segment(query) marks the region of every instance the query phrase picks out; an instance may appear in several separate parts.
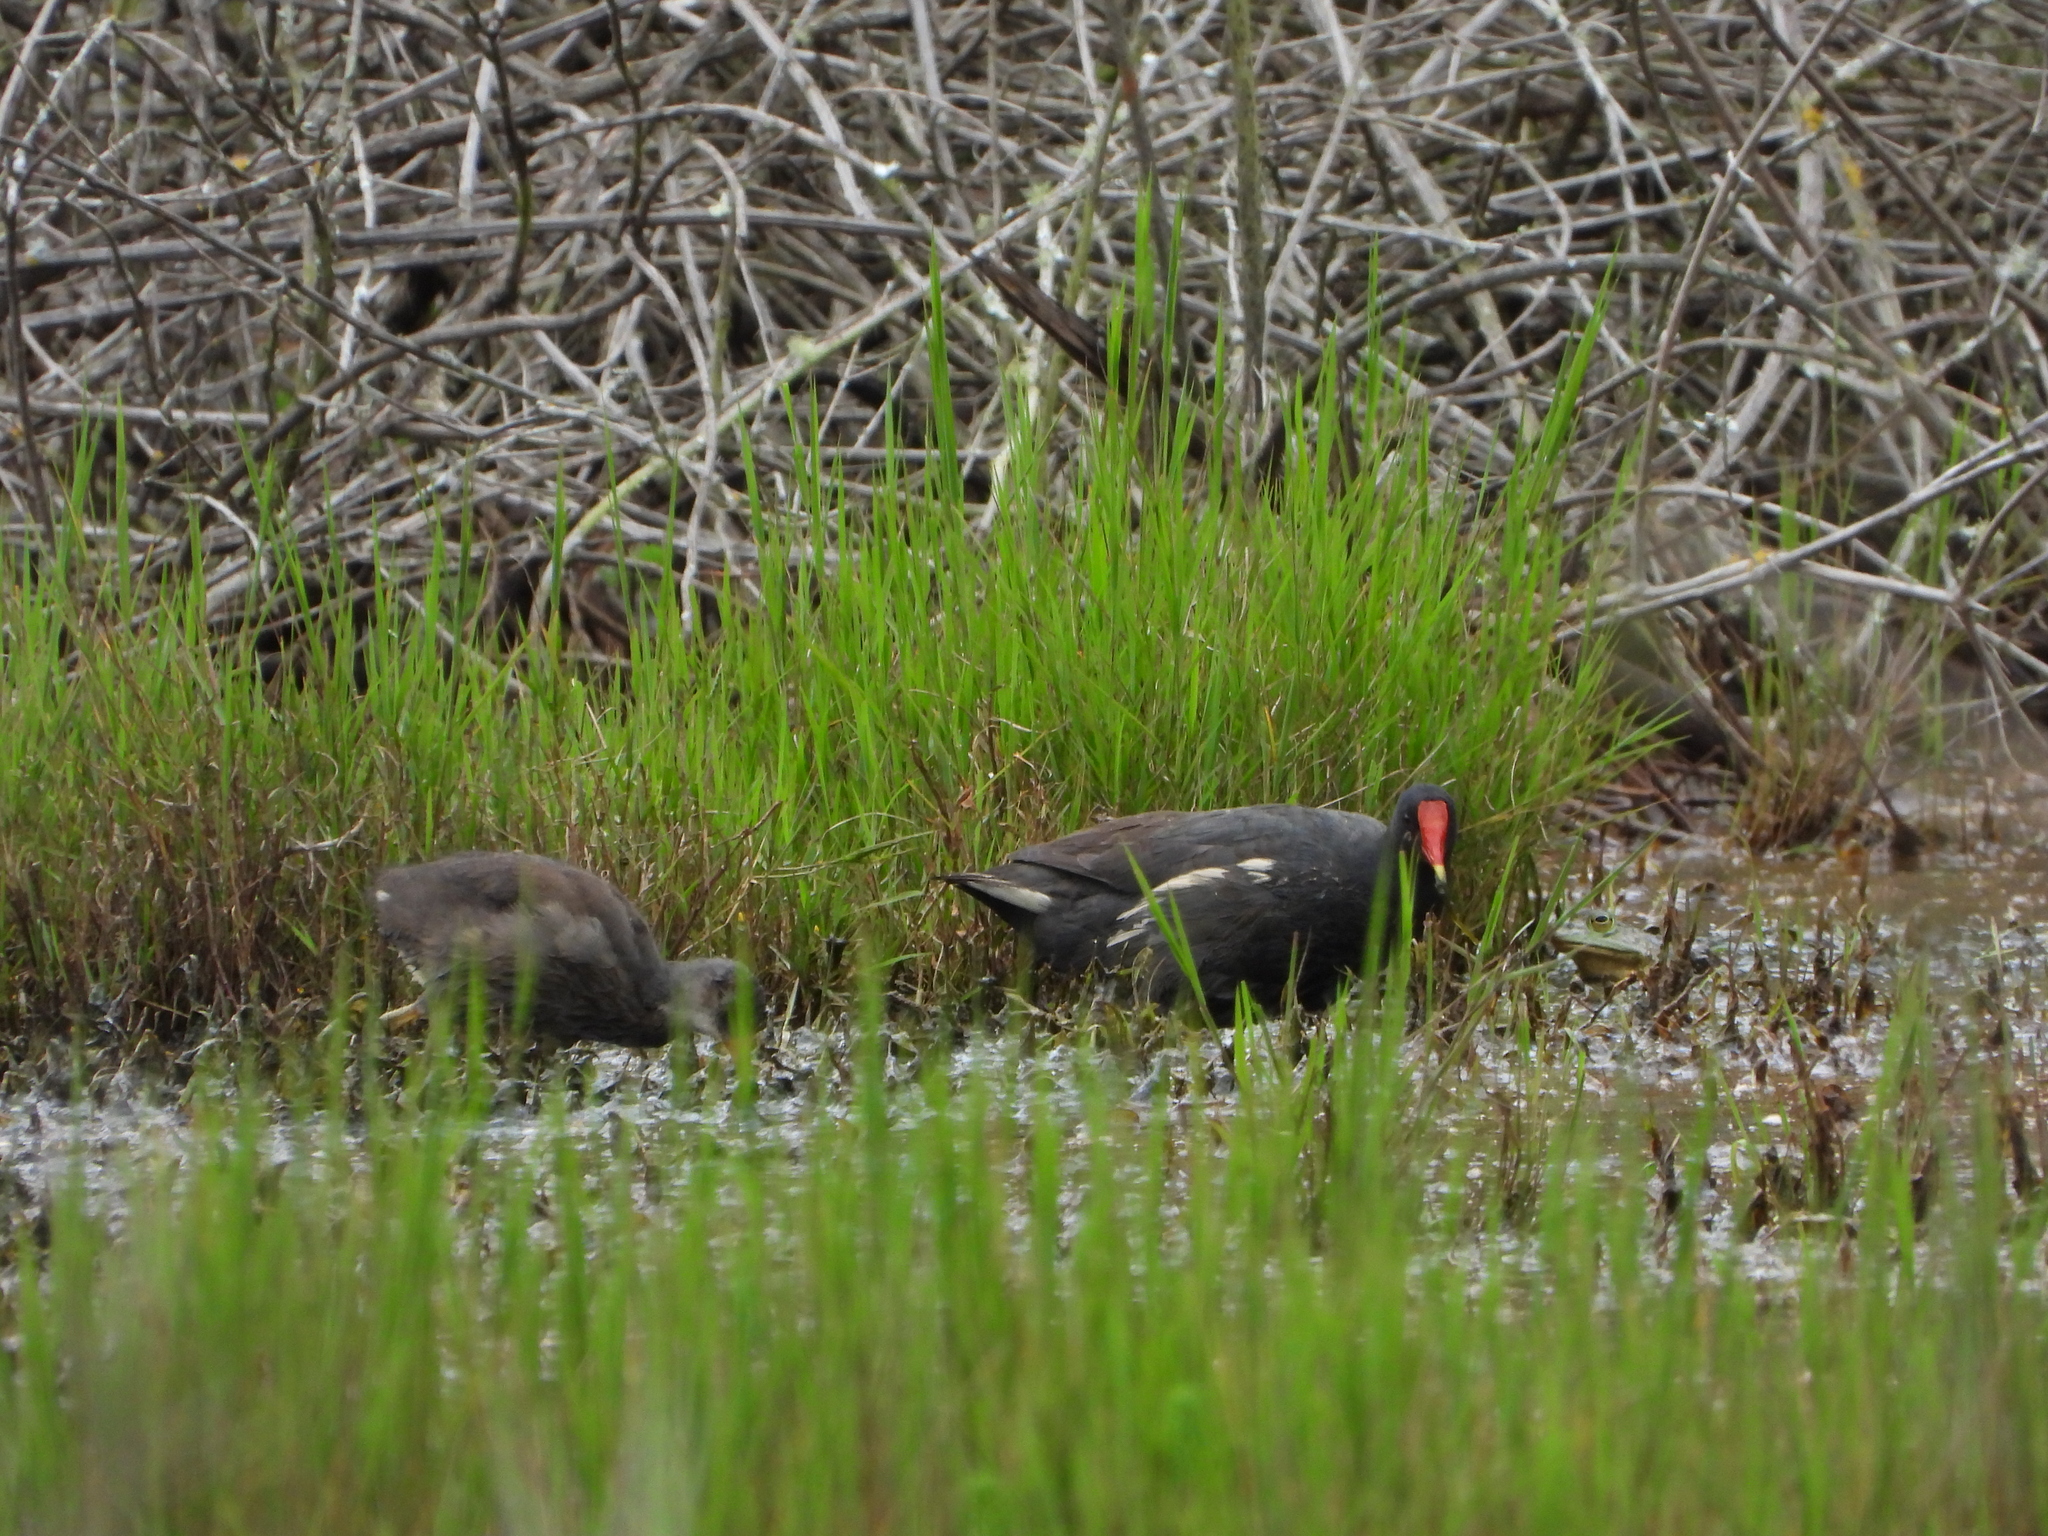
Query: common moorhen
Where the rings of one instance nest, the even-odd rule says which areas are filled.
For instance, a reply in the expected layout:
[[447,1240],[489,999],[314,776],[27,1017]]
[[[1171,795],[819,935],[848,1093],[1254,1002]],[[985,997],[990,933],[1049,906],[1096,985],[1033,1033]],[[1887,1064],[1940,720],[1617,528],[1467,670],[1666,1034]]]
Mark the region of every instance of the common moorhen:
[[1039,959],[1059,971],[1135,968],[1147,996],[1164,1005],[1177,997],[1183,977],[1134,872],[1133,861],[1161,905],[1176,909],[1211,1016],[1227,1020],[1240,982],[1268,1010],[1279,1006],[1291,981],[1303,1006],[1324,1008],[1365,958],[1367,927],[1375,900],[1386,903],[1391,938],[1399,921],[1398,854],[1416,854],[1412,914],[1416,929],[1444,904],[1447,863],[1456,835],[1456,810],[1446,791],[1426,784],[1406,790],[1396,802],[1391,828],[1370,816],[1283,803],[1199,812],[1151,812],[1112,820],[1049,843],[1025,848],[991,870],[944,876],[1029,937]]
[[[519,853],[470,852],[381,871],[370,889],[379,927],[423,984],[428,1004],[448,992],[461,1007],[471,966],[480,966],[486,1000],[494,1013],[509,1018],[518,1005],[524,973],[530,972],[527,1020],[536,1035],[559,1040],[581,1039],[637,1047],[663,1046],[685,1030],[720,1040],[728,1033],[734,1001],[751,972],[729,958],[665,961],[643,916],[616,888],[598,875],[541,856]],[[762,1018],[759,991],[753,989],[756,1023]]]

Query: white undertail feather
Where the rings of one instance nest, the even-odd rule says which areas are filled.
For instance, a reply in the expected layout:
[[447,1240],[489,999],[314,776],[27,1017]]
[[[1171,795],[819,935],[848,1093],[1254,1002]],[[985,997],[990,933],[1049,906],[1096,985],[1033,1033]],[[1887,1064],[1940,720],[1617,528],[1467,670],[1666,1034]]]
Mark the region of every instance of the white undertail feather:
[[1035,914],[1042,914],[1051,908],[1054,900],[1048,894],[1010,882],[983,876],[964,876],[959,880],[974,891],[1004,905]]

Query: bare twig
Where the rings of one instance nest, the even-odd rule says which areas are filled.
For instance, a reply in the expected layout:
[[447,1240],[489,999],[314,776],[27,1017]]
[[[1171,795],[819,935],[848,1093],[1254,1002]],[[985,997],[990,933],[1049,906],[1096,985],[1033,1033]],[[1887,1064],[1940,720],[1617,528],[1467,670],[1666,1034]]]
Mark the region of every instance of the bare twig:
[[[1850,10],[1757,0],[1713,16],[1650,0],[1653,25],[1583,0],[1419,0],[1402,8],[1198,6],[839,0],[604,0],[561,15],[533,0],[475,0],[471,10],[371,4],[173,11],[166,0],[53,0],[18,8],[0,115],[9,209],[0,480],[17,500],[0,535],[18,545],[89,527],[92,559],[123,560],[146,583],[196,561],[226,626],[290,600],[274,574],[290,541],[423,591],[442,524],[467,513],[514,635],[553,604],[588,648],[617,643],[580,606],[602,581],[657,580],[677,594],[763,580],[742,554],[766,518],[824,558],[901,441],[891,474],[934,473],[924,307],[937,253],[962,460],[946,472],[974,498],[1002,493],[1017,402],[1030,409],[1048,488],[1070,485],[1100,392],[1020,326],[1043,325],[1098,380],[1109,372],[1103,317],[1138,265],[1138,206],[1152,197],[1150,265],[1175,279],[1170,384],[1194,400],[1223,378],[1269,462],[1295,386],[1333,357],[1345,413],[1362,378],[1396,411],[1430,416],[1440,488],[1484,493],[1530,440],[1605,283],[1608,309],[1560,473],[1589,571],[1617,569],[1616,488],[1639,484],[1644,511],[1623,587],[1586,593],[1586,624],[1609,625],[1711,600],[1780,626],[1765,575],[1807,571],[1875,650],[1913,613],[2030,688],[2048,659],[2048,515],[2027,475],[2048,401],[2048,263],[2037,243],[2048,170],[2030,114],[2045,88],[2028,0],[1871,0]],[[120,414],[131,463],[80,477],[81,507],[56,505],[47,469]],[[847,489],[816,507],[791,472],[814,455]],[[762,496],[740,493],[743,431]],[[1020,268],[972,269],[1014,240]]]

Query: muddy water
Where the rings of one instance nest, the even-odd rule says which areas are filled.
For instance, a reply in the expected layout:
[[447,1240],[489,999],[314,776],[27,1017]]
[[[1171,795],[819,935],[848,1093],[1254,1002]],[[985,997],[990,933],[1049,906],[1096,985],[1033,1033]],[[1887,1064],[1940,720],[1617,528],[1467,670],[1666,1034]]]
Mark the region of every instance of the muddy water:
[[1882,810],[1864,833],[1821,848],[1756,858],[1723,837],[1678,838],[1650,851],[1630,894],[1639,903],[1659,885],[1713,884],[1715,909],[1724,924],[1757,914],[1772,922],[1809,930],[1817,923],[1841,924],[1861,910],[1874,920],[1891,949],[1925,957],[1941,973],[1991,957],[2001,935],[2028,937],[2048,926],[2048,779],[2011,772],[1999,778],[1943,774],[1906,787],[1892,796],[1894,807],[1925,843],[1918,855],[1898,856]]
[[[1657,1192],[1636,1106],[1668,1137],[1691,1135],[1709,1088],[1720,1106],[1706,1160],[1714,1182],[1699,1210],[1713,1245],[1745,1241],[1744,1266],[1763,1277],[1791,1261],[1783,1246],[1804,1231],[1796,1198],[1757,1207],[1754,1190],[1772,1158],[1795,1171],[1809,1158],[1813,1105],[1831,1105],[1847,1141],[1874,1091],[1894,999],[1908,968],[1925,964],[1930,982],[1932,1056],[1945,1079],[1970,1055],[1997,1059],[2031,1115],[2047,1102],[2040,1000],[2048,986],[2048,778],[2008,771],[1933,775],[1893,792],[1893,805],[1924,842],[1915,857],[1894,849],[1881,813],[1867,833],[1816,849],[1756,858],[1714,831],[1643,835],[1661,820],[1647,811],[1606,835],[1561,839],[1550,860],[1567,907],[1595,899],[1638,927],[1696,920],[1690,985],[1654,999],[1640,980],[1608,989],[1580,984],[1568,963],[1530,954],[1516,989],[1537,1028],[1535,1049],[1523,1052],[1507,1016],[1472,1031],[1450,1073],[1449,1115],[1469,1122],[1469,1163],[1438,1168],[1438,1187],[1463,1177],[1497,1195],[1510,1134],[1534,1153],[1574,1099],[1612,1100],[1611,1139],[1600,1161]],[[572,1052],[565,1063],[575,1087],[563,1124],[591,1146],[640,1147],[707,1134],[801,1150],[817,1117],[846,1114],[851,1042],[828,1031],[770,1029],[754,1104],[736,1109],[723,1061],[685,1047],[664,1058],[623,1051]],[[931,1068],[938,1052],[956,1080],[979,1072],[1013,1102],[1046,1094],[1078,1120],[1083,1076],[1093,1076],[1137,1118],[1163,1112],[1179,1124],[1231,1110],[1227,1043],[1212,1036],[1175,1051],[1106,1050],[1042,1017],[1029,1050],[1017,1038],[976,1035],[949,1050],[913,1028],[888,1042],[889,1074],[901,1082]],[[119,1221],[119,1188],[139,1158],[190,1153],[190,1116],[162,1086],[115,1081],[89,1102],[0,1101],[0,1232],[33,1221],[57,1178],[82,1177],[92,1205]],[[519,1157],[554,1121],[510,1102],[482,1135],[483,1157]],[[1443,1039],[1418,1031],[1408,1049],[1418,1081],[1443,1069]],[[922,1094],[895,1095],[899,1114],[920,1113]],[[280,1132],[273,1153],[281,1161],[303,1150]]]
[[[1825,1114],[1849,1156],[1872,1108],[1896,1001],[1910,974],[1923,968],[1927,979],[1928,1060],[1953,1101],[1949,1140],[1969,1118],[1960,1101],[1985,1074],[2002,1079],[2028,1125],[2037,1169],[2048,1134],[2048,1063],[2041,1003],[2048,984],[2048,776],[2005,769],[1931,774],[1892,792],[1892,806],[1912,833],[1899,838],[1882,808],[1859,830],[1820,847],[1756,856],[1722,832],[1643,831],[1663,820],[1652,812],[1624,818],[1627,831],[1605,838],[1589,827],[1571,847],[1554,853],[1568,903],[1598,901],[1635,926],[1659,929],[1696,912],[1695,978],[1679,1000],[1654,1012],[1641,981],[1608,990],[1580,984],[1565,961],[1546,972],[1550,1057],[1584,1069],[1573,1089],[1640,1109],[1667,1139],[1691,1135],[1709,1089],[1718,1108],[1706,1160],[1712,1181],[1699,1206],[1710,1248],[1742,1241],[1742,1267],[1760,1278],[1794,1274],[1797,1244],[1819,1237],[1794,1185],[1813,1180],[1814,1117]],[[1499,1049],[1481,1052],[1497,1092],[1510,1083],[1527,1096],[1532,1074]],[[1615,1145],[1608,1165],[1643,1170],[1653,1198],[1660,1187],[1645,1138]],[[1949,1156],[1940,1176],[1967,1185],[1968,1159]],[[1928,1143],[1943,1139],[1937,1106]],[[1790,1198],[1760,1198],[1765,1183]]]
[[[1797,1064],[1765,1013],[1781,1001],[1815,1027],[1803,1034],[1815,1078],[1863,1082],[1879,1071],[1886,1024],[1901,978],[1910,966],[1926,967],[1938,1037],[1960,1050],[1964,1032],[1997,1024],[2019,1063],[2030,1066],[2042,1043],[2040,1008],[2048,951],[2048,777],[2008,771],[2002,775],[1933,774],[1892,794],[1892,803],[1920,848],[1901,848],[1881,810],[1861,831],[1819,847],[1757,856],[1723,834],[1671,834],[1621,845],[1593,836],[1577,855],[1567,887],[1578,898],[1594,892],[1624,920],[1653,929],[1696,906],[1699,924],[1694,956],[1703,973],[1683,1011],[1695,1028],[1719,1017],[1722,1047],[1740,1043],[1763,1055],[1773,1073],[1796,1074]],[[1643,1062],[1634,1074],[1652,1086],[1662,1080]],[[1625,991],[1605,1011],[1611,1021],[1624,1011]]]

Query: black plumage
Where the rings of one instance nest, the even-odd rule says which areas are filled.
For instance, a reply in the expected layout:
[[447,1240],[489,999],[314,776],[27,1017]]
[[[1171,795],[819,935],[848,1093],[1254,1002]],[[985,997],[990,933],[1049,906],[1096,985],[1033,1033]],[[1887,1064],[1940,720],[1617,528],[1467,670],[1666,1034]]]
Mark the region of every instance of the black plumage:
[[1445,903],[1445,865],[1456,836],[1456,811],[1445,790],[1418,785],[1397,800],[1391,829],[1371,816],[1281,803],[1201,812],[1153,812],[1112,820],[1052,842],[1025,848],[990,870],[944,876],[1029,937],[1039,960],[1060,972],[1134,968],[1146,996],[1163,1005],[1178,996],[1184,978],[1139,883],[1138,873],[1185,933],[1205,1000],[1216,1018],[1228,1019],[1240,982],[1269,1010],[1282,1004],[1291,977],[1297,997],[1308,1008],[1325,1007],[1363,960],[1374,901],[1382,901],[1393,937],[1401,899],[1396,853],[1415,854],[1413,919],[1416,930]]
[[472,966],[480,969],[488,1005],[500,1018],[513,1015],[524,986],[529,998],[526,1020],[535,1035],[559,1040],[583,1039],[637,1047],[662,1046],[684,1030],[719,1039],[728,1032],[732,1004],[751,975],[738,961],[719,957],[671,963],[663,956],[643,915],[615,887],[598,875],[548,858],[522,853],[473,852],[381,871],[370,888],[378,926],[422,982],[428,1004],[452,991],[456,1007],[463,1006]]

